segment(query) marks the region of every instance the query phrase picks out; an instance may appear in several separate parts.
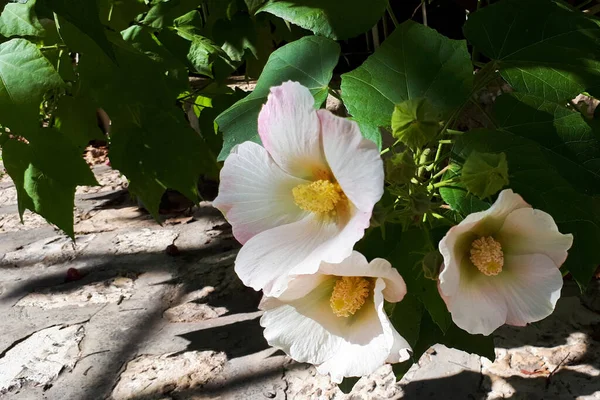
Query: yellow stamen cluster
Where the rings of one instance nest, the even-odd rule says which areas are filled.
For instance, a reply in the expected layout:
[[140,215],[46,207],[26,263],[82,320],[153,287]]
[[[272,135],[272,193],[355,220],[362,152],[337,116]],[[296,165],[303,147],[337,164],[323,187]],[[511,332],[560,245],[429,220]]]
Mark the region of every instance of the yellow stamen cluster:
[[472,242],[470,252],[470,259],[475,266],[484,274],[488,276],[494,276],[499,274],[502,270],[504,263],[504,255],[501,244],[489,235],[488,237],[482,237],[477,239]]
[[330,305],[335,315],[339,317],[348,317],[356,313],[365,303],[371,291],[371,282],[367,279],[360,277],[347,277],[346,276],[338,279],[334,287],[330,300]]
[[333,183],[328,180],[318,180],[313,182],[305,184],[301,184],[292,189],[292,193],[296,204],[302,209],[308,211],[318,213],[327,213],[333,211],[337,203],[342,199],[343,193],[339,183]]

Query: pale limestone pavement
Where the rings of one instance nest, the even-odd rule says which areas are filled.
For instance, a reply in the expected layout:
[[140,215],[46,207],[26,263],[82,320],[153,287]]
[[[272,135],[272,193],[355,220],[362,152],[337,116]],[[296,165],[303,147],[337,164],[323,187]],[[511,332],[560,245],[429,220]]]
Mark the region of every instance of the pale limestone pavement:
[[[35,215],[26,213],[24,226],[18,220],[15,189],[6,175],[0,181],[0,399],[28,399],[79,400],[111,398],[117,400],[170,399],[520,399],[600,399],[600,314],[583,306],[574,285],[567,284],[555,316],[527,328],[502,328],[498,333],[496,362],[438,345],[429,350],[398,384],[388,365],[359,381],[350,395],[344,395],[328,378],[318,375],[313,367],[293,362],[281,352],[269,348],[263,338],[257,307],[261,295],[243,286],[233,273],[233,263],[238,247],[227,224],[209,202],[167,218],[162,226],[155,223],[127,194],[124,179],[104,165],[93,167],[102,187],[80,188],[76,196],[75,244]],[[599,290],[592,290],[585,300],[590,308],[600,310]]]

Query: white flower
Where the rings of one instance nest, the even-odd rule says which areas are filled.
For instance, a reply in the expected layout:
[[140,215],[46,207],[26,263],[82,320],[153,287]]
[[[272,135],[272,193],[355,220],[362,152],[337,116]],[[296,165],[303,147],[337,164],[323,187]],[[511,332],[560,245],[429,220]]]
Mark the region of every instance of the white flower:
[[451,228],[438,245],[444,259],[443,269],[439,277],[439,288],[456,325],[470,333],[488,335],[503,324],[522,326],[542,319],[551,314],[559,297],[563,282],[559,268],[565,261],[573,240],[572,234],[560,234],[552,217],[543,211],[534,209],[518,195],[509,189],[502,191],[496,201],[488,210],[471,214],[458,225]]
[[329,373],[334,382],[340,383],[344,377],[368,375],[386,362],[394,363],[404,361],[409,358],[410,345],[394,328],[384,311],[384,299],[390,302],[400,302],[406,293],[406,286],[398,272],[385,259],[374,259],[369,264],[363,255],[355,251],[339,264],[322,263],[317,273],[310,275],[300,275],[291,281],[287,289],[277,298],[265,297],[259,307],[265,311],[260,322],[265,329],[264,334],[269,344],[284,351],[297,361],[316,364],[319,372],[323,374]]
[[235,270],[243,282],[257,290],[262,289],[266,295],[275,296],[285,289],[290,274],[311,274],[317,271],[322,260],[336,264],[349,256],[355,243],[364,235],[364,230],[368,227],[373,207],[383,194],[383,166],[377,146],[372,142],[363,138],[355,122],[335,116],[327,110],[314,110],[314,100],[308,89],[296,82],[286,82],[280,86],[271,88],[271,92],[259,115],[258,129],[264,147],[252,142],[245,142],[235,147],[222,168],[219,194],[213,205],[221,210],[233,227],[234,236],[244,245],[236,259]]

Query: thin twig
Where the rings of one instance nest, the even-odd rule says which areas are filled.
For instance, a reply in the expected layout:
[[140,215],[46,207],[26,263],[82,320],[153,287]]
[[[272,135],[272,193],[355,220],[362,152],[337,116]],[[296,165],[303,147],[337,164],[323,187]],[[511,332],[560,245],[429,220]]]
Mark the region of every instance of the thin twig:
[[387,11],[395,27],[397,27],[399,24],[398,20],[397,20],[389,2],[389,0],[387,6]]

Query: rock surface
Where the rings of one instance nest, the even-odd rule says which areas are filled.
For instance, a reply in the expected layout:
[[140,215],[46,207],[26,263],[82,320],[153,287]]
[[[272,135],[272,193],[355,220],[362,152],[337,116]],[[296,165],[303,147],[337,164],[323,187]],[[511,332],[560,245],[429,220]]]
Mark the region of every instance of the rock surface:
[[92,168],[103,186],[76,190],[75,243],[33,214],[26,214],[23,226],[18,219],[14,187],[7,177],[0,178],[0,314],[0,398],[9,400],[18,399],[80,400],[87,399],[141,400],[154,399],[331,399],[342,400],[383,399],[600,399],[600,317],[598,303],[600,288],[585,295],[583,305],[573,284],[568,281],[554,315],[527,328],[504,327],[496,333],[496,362],[436,344],[397,382],[389,364],[357,382],[347,396],[325,376],[318,375],[312,366],[293,362],[285,354],[269,347],[262,336],[257,307],[261,295],[243,285],[234,274],[233,263],[239,247],[219,212],[206,201],[188,211],[165,217],[162,227],[134,203],[125,189],[126,180],[102,164]]

